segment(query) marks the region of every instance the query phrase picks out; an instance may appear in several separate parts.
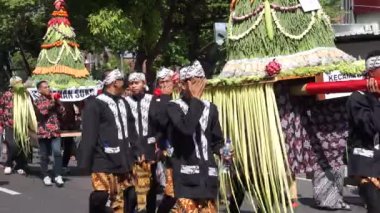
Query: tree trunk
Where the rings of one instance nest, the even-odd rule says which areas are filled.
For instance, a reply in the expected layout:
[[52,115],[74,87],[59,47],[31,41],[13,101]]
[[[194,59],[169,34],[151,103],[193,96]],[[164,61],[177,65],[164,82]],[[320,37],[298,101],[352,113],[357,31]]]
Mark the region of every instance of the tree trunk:
[[156,56],[154,57],[148,57],[145,63],[145,68],[147,84],[149,87],[151,92],[152,90],[153,92],[154,87],[153,89],[155,78],[156,78],[155,73],[153,69],[153,64],[156,58]]
[[27,73],[27,75],[29,78],[32,74],[32,71],[28,62],[26,56],[23,46],[18,35],[17,34],[16,39],[17,43],[20,49],[20,51],[24,65],[24,67]]
[[141,73],[144,69],[144,62],[145,64],[145,72],[147,80],[148,86],[152,86],[155,79],[155,73],[153,69],[153,64],[158,55],[167,47],[172,37],[173,21],[173,14],[176,8],[177,0],[171,0],[169,3],[170,7],[169,11],[167,15],[162,14],[163,18],[163,28],[162,33],[155,46],[147,53],[141,49],[145,48],[141,48],[137,53],[135,67],[135,71],[140,71]]
[[147,56],[144,51],[140,51],[142,50],[138,51],[137,51],[135,64],[134,71],[137,72],[143,72],[143,66],[144,62],[147,58]]
[[9,80],[11,76],[11,72],[9,62],[9,56],[7,52],[5,51],[1,51],[0,54],[0,91],[6,90],[8,88],[9,84]]

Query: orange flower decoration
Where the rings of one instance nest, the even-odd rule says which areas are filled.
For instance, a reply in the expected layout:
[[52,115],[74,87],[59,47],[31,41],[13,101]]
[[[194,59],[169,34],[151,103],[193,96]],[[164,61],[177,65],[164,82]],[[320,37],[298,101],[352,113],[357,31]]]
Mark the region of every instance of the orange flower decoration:
[[[59,47],[63,45],[63,41],[57,41],[51,44],[45,44],[41,45],[41,48],[44,49],[49,49],[55,47]],[[78,43],[74,42],[68,42],[68,45],[72,47],[77,47],[78,49],[80,45]]]
[[59,11],[53,11],[52,16],[58,17],[56,16],[61,17],[68,17],[68,15],[67,11],[61,10]]
[[77,43],[73,42],[68,42],[68,43],[70,46],[79,48],[81,46]]

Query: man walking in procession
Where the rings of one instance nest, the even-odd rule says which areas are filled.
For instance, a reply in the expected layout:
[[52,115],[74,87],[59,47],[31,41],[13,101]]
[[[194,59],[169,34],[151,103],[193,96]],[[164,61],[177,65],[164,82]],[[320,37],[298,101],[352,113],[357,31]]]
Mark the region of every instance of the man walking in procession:
[[173,212],[184,213],[201,212],[216,213],[217,209],[215,204],[218,193],[218,175],[217,166],[214,158],[214,154],[220,155],[224,141],[218,117],[218,111],[215,105],[207,101],[200,100],[206,83],[204,70],[197,60],[193,65],[180,69],[180,76],[182,95],[180,99],[173,101],[168,105],[167,110],[169,118],[169,141],[173,144],[174,152],[171,158],[171,162],[173,170],[174,194],[177,199]]
[[164,169],[165,181],[164,196],[158,208],[157,213],[165,213],[169,212],[175,204],[176,200],[174,197],[173,180],[173,171],[171,167],[170,160],[172,149],[171,145],[167,137],[167,133],[168,117],[166,112],[166,108],[168,104],[172,99],[172,95],[174,90],[175,84],[175,79],[176,75],[174,71],[166,68],[161,68],[157,73],[157,81],[158,87],[155,92],[155,96],[157,96],[157,101],[159,101],[161,108],[158,121],[159,121],[161,130],[160,131],[161,136],[158,142],[161,151],[162,160],[164,165]]
[[143,212],[154,213],[156,210],[156,200],[157,190],[159,185],[156,176],[156,166],[158,146],[157,142],[160,136],[160,127],[158,115],[160,112],[160,108],[158,100],[150,94],[146,94],[146,83],[145,74],[135,72],[130,74],[128,80],[131,96],[125,97],[130,106],[134,117],[136,121],[135,124],[139,136],[145,159],[143,163],[135,165],[134,170],[137,177],[136,189],[138,204],[138,211]]
[[92,174],[92,179],[93,191],[90,196],[89,203],[90,213],[102,213],[106,212],[125,213],[134,213],[136,205],[136,196],[134,186],[134,178],[132,174],[132,168],[137,159],[141,160],[138,138],[135,126],[135,121],[129,105],[122,97],[124,90],[124,77],[118,69],[111,72],[106,72],[103,77],[103,82],[104,86],[103,93],[94,98],[87,101],[83,112],[83,132],[82,141],[79,146],[78,167],[83,170],[91,170]]
[[52,180],[48,173],[48,168],[50,152],[53,154],[54,162],[53,169],[54,177],[54,181],[58,187],[62,187],[64,183],[62,176],[62,158],[61,147],[60,128],[60,124],[59,119],[64,115],[65,111],[59,99],[55,99],[57,98],[52,94],[49,86],[47,81],[41,81],[37,83],[37,88],[40,95],[35,101],[37,119],[38,123],[38,132],[40,155],[40,162],[43,181],[46,186],[52,186]]

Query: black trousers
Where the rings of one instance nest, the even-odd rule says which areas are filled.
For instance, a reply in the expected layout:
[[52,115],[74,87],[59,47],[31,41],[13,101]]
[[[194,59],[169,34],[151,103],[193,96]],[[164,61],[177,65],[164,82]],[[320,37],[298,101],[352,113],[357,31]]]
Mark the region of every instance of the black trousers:
[[5,141],[7,145],[7,160],[5,164],[6,167],[12,167],[14,166],[13,162],[17,163],[16,164],[14,169],[24,169],[25,171],[27,164],[27,158],[18,145],[14,139],[13,128],[6,127],[5,130]]
[[359,193],[361,197],[364,201],[367,206],[367,212],[370,213],[379,213],[380,211],[380,189],[371,183],[366,183],[364,184],[360,184],[359,187]]
[[68,138],[61,138],[62,143],[63,147],[63,153],[62,166],[64,167],[68,167],[69,162],[72,155],[73,155],[74,143],[74,138],[70,137]]
[[[108,202],[109,195],[107,191],[94,191],[90,194],[89,207],[89,213],[112,213],[114,212],[112,208],[106,206],[107,200]],[[124,190],[123,194],[124,196],[124,213],[135,213],[137,202],[136,198],[137,200],[135,189],[134,187],[129,187],[128,189]]]
[[156,212],[157,202],[157,192],[159,185],[158,181],[157,183],[157,178],[156,173],[157,163],[155,163],[151,165],[151,172],[152,176],[150,184],[150,188],[147,195],[147,205],[146,207],[147,213],[154,213]]
[[168,213],[172,210],[175,205],[177,201],[177,199],[166,195],[165,194],[158,208],[157,213]]

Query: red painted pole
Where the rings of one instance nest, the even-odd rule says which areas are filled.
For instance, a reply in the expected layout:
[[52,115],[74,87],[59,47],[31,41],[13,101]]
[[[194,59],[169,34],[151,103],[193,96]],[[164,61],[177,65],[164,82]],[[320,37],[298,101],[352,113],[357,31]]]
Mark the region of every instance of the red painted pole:
[[[367,89],[367,81],[368,80],[365,79],[361,80],[351,80],[347,81],[331,82],[313,82],[302,85],[296,86],[292,88],[291,93],[294,95],[315,95],[320,94],[339,93],[343,93],[357,91],[366,91]],[[379,84],[380,86],[380,79],[376,79]]]

